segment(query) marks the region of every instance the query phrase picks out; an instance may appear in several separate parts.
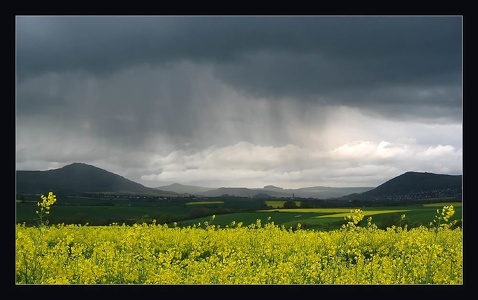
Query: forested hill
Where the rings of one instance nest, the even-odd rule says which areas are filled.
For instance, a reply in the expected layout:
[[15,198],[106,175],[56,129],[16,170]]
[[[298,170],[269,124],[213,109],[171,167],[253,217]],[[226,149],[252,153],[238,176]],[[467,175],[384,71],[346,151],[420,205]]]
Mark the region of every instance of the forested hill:
[[369,191],[362,193],[349,195],[341,198],[341,199],[377,201],[386,200],[412,200],[429,198],[452,197],[462,198],[462,175],[455,175],[437,174],[425,172],[407,172],[390,180]]
[[176,193],[161,191],[147,187],[118,175],[94,166],[82,163],[74,163],[58,169],[43,171],[16,171],[16,185],[17,193],[42,194],[52,191],[56,193],[77,193],[86,192],[93,193],[97,192],[138,194],[153,195],[157,195],[166,194],[173,195]]

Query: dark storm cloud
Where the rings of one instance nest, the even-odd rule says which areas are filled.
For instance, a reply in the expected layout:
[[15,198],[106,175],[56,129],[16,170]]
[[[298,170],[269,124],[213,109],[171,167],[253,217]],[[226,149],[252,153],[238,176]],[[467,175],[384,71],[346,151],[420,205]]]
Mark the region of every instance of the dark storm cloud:
[[[423,113],[431,117],[445,116],[450,107],[455,110],[453,119],[461,122],[461,22],[459,18],[442,18],[386,17],[376,18],[362,17],[360,18],[340,18],[336,19],[322,18],[309,31],[313,46],[303,52],[271,51],[242,56],[241,63],[222,64],[216,68],[218,77],[246,93],[260,97],[288,97],[298,100],[305,99],[318,104],[343,105],[375,110],[389,116],[401,118],[405,115],[419,115]],[[420,91],[435,90],[438,85],[443,91],[432,97],[422,97],[405,91],[405,88]],[[438,108],[439,115],[427,114],[427,108],[431,107],[443,107],[444,114]],[[410,110],[410,105],[423,106],[425,110]],[[397,104],[402,105],[403,109],[393,109]]]
[[[277,43],[269,37],[274,24],[260,18],[202,17],[191,17],[147,16],[143,17],[129,16],[108,17],[90,16],[68,16],[64,17],[21,17],[17,19],[17,71],[20,77],[32,73],[78,69],[96,73],[110,72],[126,66],[141,63],[161,63],[183,59],[190,60],[207,60],[218,61],[232,59],[248,49],[264,48]],[[262,39],[263,35],[270,38]],[[265,21],[264,26],[260,25]]]
[[[461,17],[436,16],[409,17],[253,16],[134,16],[82,17],[78,16],[50,17],[18,16],[17,20],[16,43],[17,97],[16,101],[17,163],[22,168],[32,169],[58,167],[73,162],[84,161],[124,175],[128,172],[137,180],[142,176],[154,182],[188,180],[216,181],[238,176],[251,182],[276,179],[285,182],[313,182],[338,167],[360,168],[365,161],[367,168],[362,173],[390,174],[390,170],[402,170],[404,161],[417,166],[417,159],[455,169],[461,157],[460,135],[462,102],[461,71]],[[395,166],[387,162],[396,155]]]
[[[180,59],[222,61],[235,61],[245,55],[263,51],[293,55],[307,54],[318,55],[330,60],[349,59],[352,67],[362,59],[364,68],[370,61],[370,69],[382,68],[386,64],[390,64],[385,72],[392,78],[414,74],[417,78],[437,71],[448,72],[460,72],[461,48],[461,17],[366,17],[337,17],[323,16],[295,17],[291,16],[281,17],[192,17],[148,16],[102,17],[60,16],[54,17],[18,17],[17,22],[17,66],[19,75],[23,76],[29,72],[36,72],[77,68],[93,72],[117,69],[131,64],[145,62],[165,62],[169,60]],[[291,72],[301,71],[293,66]]]
[[[236,16],[142,16],[105,17],[93,16],[19,17],[17,21],[17,74],[20,81],[30,76],[44,72],[80,71],[100,76],[109,75],[118,70],[140,64],[169,66],[180,61],[188,61],[196,63],[209,63],[214,69],[215,77],[248,96],[274,98],[290,97],[294,100],[305,100],[332,105],[348,105],[360,107],[387,103],[388,99],[393,102],[417,103],[422,106],[432,105],[461,107],[461,94],[455,92],[461,85],[461,36],[462,21],[459,16],[358,16],[354,17],[310,16],[301,17],[289,16]],[[424,89],[443,84],[451,87],[446,98],[438,97],[432,99],[407,97],[400,98],[361,96],[369,94],[369,89],[396,88],[402,86],[411,86]],[[356,93],[355,97],[340,97],[348,91]]]

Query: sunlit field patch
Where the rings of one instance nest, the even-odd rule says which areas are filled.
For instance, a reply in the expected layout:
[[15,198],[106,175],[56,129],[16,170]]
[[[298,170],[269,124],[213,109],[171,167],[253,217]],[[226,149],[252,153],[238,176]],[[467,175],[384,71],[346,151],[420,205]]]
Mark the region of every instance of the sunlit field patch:
[[[370,211],[364,210],[363,212],[364,216],[368,216],[380,214],[397,213],[402,213],[410,211],[408,210],[384,210]],[[312,218],[343,218],[347,216],[350,212],[344,212],[340,213],[334,213],[325,215],[315,216]]]
[[[283,207],[286,200],[266,200],[265,203],[268,207],[275,208],[281,208]],[[300,206],[301,202],[302,201],[294,201],[294,203],[298,206]]]

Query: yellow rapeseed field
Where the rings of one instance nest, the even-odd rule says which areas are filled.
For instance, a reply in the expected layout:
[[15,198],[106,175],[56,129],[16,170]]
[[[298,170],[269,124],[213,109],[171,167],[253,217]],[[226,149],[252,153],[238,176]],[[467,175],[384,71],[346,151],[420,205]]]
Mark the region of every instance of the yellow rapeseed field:
[[[327,284],[463,284],[462,249],[462,232],[460,228],[452,229],[448,220],[454,212],[451,205],[438,210],[435,220],[429,227],[422,226],[410,229],[393,226],[385,230],[378,229],[369,217],[367,226],[362,227],[356,226],[363,218],[363,212],[358,209],[353,211],[345,218],[348,222],[339,230],[327,231],[317,231],[277,226],[271,221],[262,225],[260,220],[248,226],[232,223],[224,228],[214,225],[214,216],[207,222],[184,228],[157,224],[138,224],[131,226],[112,224],[108,226],[52,225],[41,224],[36,227],[27,227],[23,224],[16,225],[16,284]],[[45,197],[43,209],[54,203]]]

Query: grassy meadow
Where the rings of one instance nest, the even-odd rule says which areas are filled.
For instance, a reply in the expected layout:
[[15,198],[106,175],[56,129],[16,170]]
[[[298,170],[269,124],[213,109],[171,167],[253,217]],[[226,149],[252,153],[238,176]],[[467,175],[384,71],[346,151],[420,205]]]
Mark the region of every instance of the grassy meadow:
[[[214,224],[224,227],[234,222],[241,222],[245,225],[254,224],[258,219],[265,223],[270,218],[275,224],[293,228],[300,223],[303,228],[322,230],[338,229],[344,222],[344,218],[352,209],[361,209],[367,217],[371,217],[376,225],[383,229],[392,225],[398,225],[403,214],[407,217],[401,222],[411,227],[425,225],[432,221],[438,208],[452,204],[456,212],[451,220],[460,220],[462,215],[462,202],[444,202],[437,199],[437,203],[430,203],[396,206],[384,206],[362,207],[357,206],[343,207],[301,208],[301,200],[294,201],[298,208],[282,208],[287,200],[275,200],[210,199],[204,200],[178,199],[170,201],[158,201],[153,203],[149,201],[117,201],[113,206],[111,202],[100,202],[93,205],[93,201],[86,201],[84,206],[80,201],[63,203],[60,197],[58,201],[51,209],[52,214],[48,218],[49,222],[53,224],[108,225],[114,223],[131,225],[135,223],[151,223],[154,219],[157,224],[176,224],[180,226],[188,226],[210,220],[212,215],[216,216]],[[17,201],[16,210],[16,223],[25,223],[30,226],[38,223],[35,212],[38,208],[34,201],[26,202]]]
[[[244,225],[254,224],[258,219],[265,223],[269,220],[273,220],[275,224],[287,227],[295,227],[300,223],[303,228],[322,230],[339,229],[344,222],[344,218],[354,209],[361,209],[366,217],[372,217],[373,222],[380,228],[384,229],[392,225],[397,225],[400,221],[401,215],[405,215],[405,219],[401,222],[411,227],[415,227],[432,222],[436,214],[436,210],[446,205],[453,205],[456,212],[451,220],[461,220],[462,216],[462,202],[442,202],[431,204],[418,204],[405,206],[381,207],[313,208],[292,208],[290,209],[278,208],[250,212],[216,215],[213,224],[224,227],[234,222],[242,221]],[[186,226],[204,222],[211,222],[210,217],[204,217],[178,222],[182,226]],[[279,201],[273,201],[277,205]]]

